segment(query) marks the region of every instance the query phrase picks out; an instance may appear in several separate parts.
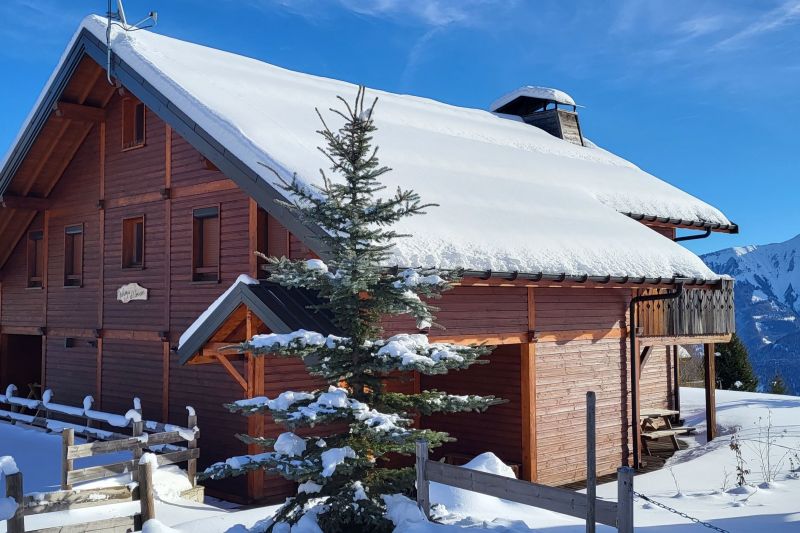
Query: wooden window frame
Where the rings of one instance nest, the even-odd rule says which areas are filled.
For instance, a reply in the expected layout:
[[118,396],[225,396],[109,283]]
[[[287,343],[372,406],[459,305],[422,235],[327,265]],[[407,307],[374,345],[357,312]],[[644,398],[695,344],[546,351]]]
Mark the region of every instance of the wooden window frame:
[[[32,230],[27,233],[27,289],[43,290],[45,277],[44,252],[44,230]],[[34,256],[33,263],[41,262],[41,268],[40,277],[34,276],[36,265],[32,263],[32,255]],[[37,242],[41,242],[41,251],[37,254],[36,245]],[[38,234],[38,238],[33,237]]]
[[[124,270],[145,270],[146,246],[146,218],[144,214],[138,214],[140,215],[127,216],[122,219],[121,232],[121,268]],[[141,221],[142,227],[141,259],[139,264],[126,264],[126,229],[125,227],[128,222],[134,222]]]
[[[121,152],[133,150],[146,146],[146,120],[147,110],[143,103],[136,98],[130,97],[125,97],[122,102],[122,107]],[[126,144],[126,131],[129,126],[126,119],[128,109],[126,107],[131,105],[134,106],[133,114],[134,120],[132,138],[129,144]],[[142,135],[140,140],[136,140],[136,124],[135,119],[136,113],[136,109],[140,104],[142,107]]]
[[[217,203],[193,208],[191,221],[192,233],[191,268],[191,283],[202,284],[220,283],[221,279],[221,250],[222,246],[221,239],[221,204]],[[198,216],[198,212],[211,209],[216,210],[217,226],[217,254],[216,279],[197,279],[198,274],[209,274],[214,272],[203,272],[199,273],[196,271],[198,267],[196,263],[197,254],[196,245],[196,221],[205,218],[212,218],[209,216]]]
[[[78,223],[76,224],[69,224],[64,226],[63,272],[63,284],[64,288],[79,288],[83,287],[83,273],[84,259],[85,237],[85,228],[84,223]],[[69,236],[79,234],[81,235],[79,255],[80,253],[80,272],[77,274],[67,274],[67,244]],[[72,228],[80,228],[80,231],[73,233],[68,232]],[[69,283],[67,282],[73,280],[70,278],[76,278],[78,283],[77,284]]]

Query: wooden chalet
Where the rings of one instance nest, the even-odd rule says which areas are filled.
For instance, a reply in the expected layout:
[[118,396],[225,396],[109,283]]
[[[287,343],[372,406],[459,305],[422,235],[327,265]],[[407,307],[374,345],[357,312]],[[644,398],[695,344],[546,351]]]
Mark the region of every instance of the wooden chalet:
[[[230,415],[222,404],[236,399],[318,387],[299,361],[223,354],[217,348],[264,331],[286,332],[301,328],[333,332],[331,321],[308,310],[312,295],[282,289],[267,281],[253,250],[294,258],[326,257],[315,228],[305,227],[274,200],[281,195],[257,160],[306,176],[279,152],[314,155],[316,145],[299,135],[314,135],[313,107],[327,108],[338,94],[356,94],[349,84],[293,73],[252,60],[145,32],[113,32],[111,72],[107,72],[105,18],[88,17],[77,32],[0,169],[0,384],[52,388],[64,403],[76,403],[89,390],[104,411],[127,409],[133,396],[141,398],[146,417],[183,422],[185,404],[194,406],[202,424],[202,463],[248,452],[233,436],[244,432],[274,435],[281,430],[267,418]],[[546,173],[573,166],[588,177],[582,187],[555,189],[556,174],[541,177],[534,195],[508,191],[508,203],[528,195],[524,208],[467,213],[488,231],[518,215],[497,232],[513,231],[521,248],[526,235],[577,227],[552,247],[575,241],[573,266],[536,267],[538,240],[525,260],[487,263],[471,247],[458,265],[399,264],[468,268],[462,283],[437,303],[442,328],[429,332],[434,340],[498,345],[488,364],[443,376],[418,377],[409,387],[501,396],[510,401],[485,413],[424,417],[421,424],[450,432],[459,440],[438,453],[464,458],[489,450],[519,469],[521,477],[554,485],[583,479],[585,391],[596,390],[598,400],[598,466],[601,476],[626,463],[641,465],[641,410],[679,408],[677,344],[705,345],[709,438],[714,438],[714,343],[727,342],[734,328],[732,282],[707,271],[698,258],[675,243],[677,229],[736,233],[737,227],[711,207],[588,143],[573,111],[551,113],[562,101],[529,89],[505,100],[500,114],[457,108],[428,100],[382,94],[377,114],[405,104],[421,116],[429,113],[432,132],[441,117],[457,117],[475,129],[441,127],[442,142],[469,142],[460,153],[509,138],[493,161],[499,173],[514,173],[531,157],[529,172]],[[243,500],[279,500],[294,489],[281,479],[254,474],[247,479],[213,483],[208,490],[238,495]],[[279,108],[260,114],[247,98],[287,98],[322,86],[325,97],[297,103],[311,118],[293,131],[283,131]],[[637,257],[641,266],[610,265],[605,271],[581,266],[582,234],[622,248],[610,257]],[[225,89],[230,72],[215,72],[238,60],[264,77]],[[424,129],[411,112],[385,129],[405,143],[402,127],[414,128],[411,139]],[[466,207],[423,190],[423,199],[440,203],[443,216],[459,217]],[[534,210],[548,195],[570,197],[561,215]],[[400,180],[409,176],[387,139],[381,149],[385,164],[397,166]],[[386,321],[386,333],[415,331],[412,320],[401,318]],[[298,90],[270,86],[272,75],[296,81]],[[236,118],[251,113],[260,119],[259,127],[251,130]],[[548,113],[548,133],[537,127],[535,113]],[[470,167],[458,171],[469,190]],[[430,181],[435,183],[439,169],[430,165]],[[274,142],[260,142],[261,135],[274,135]],[[310,159],[309,168],[320,168],[319,159]]]

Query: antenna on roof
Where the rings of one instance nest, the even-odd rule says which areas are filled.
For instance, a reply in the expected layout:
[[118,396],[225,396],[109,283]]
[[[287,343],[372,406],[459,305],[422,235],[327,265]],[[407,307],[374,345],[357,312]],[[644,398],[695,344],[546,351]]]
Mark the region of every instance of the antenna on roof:
[[[109,83],[113,85],[112,76],[112,70],[113,64],[112,60],[111,37],[111,30],[112,26],[117,26],[126,32],[136,31],[153,27],[157,24],[158,14],[154,11],[149,12],[148,16],[133,25],[129,25],[126,17],[122,0],[108,0],[106,41],[107,51],[107,78]],[[141,26],[149,20],[153,21],[151,25]],[[114,11],[114,4],[116,4],[116,11]]]

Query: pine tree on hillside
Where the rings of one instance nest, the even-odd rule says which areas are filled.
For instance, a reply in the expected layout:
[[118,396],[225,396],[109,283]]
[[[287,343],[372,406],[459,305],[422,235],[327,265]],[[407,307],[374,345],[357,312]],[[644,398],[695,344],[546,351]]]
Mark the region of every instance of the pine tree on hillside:
[[785,395],[789,394],[788,389],[784,380],[780,373],[777,370],[775,375],[770,382],[770,387],[769,392],[773,394]]
[[294,524],[311,509],[324,532],[391,531],[394,525],[384,517],[386,506],[381,494],[414,493],[414,468],[389,468],[387,454],[414,455],[416,439],[426,439],[433,448],[450,439],[446,433],[414,428],[414,415],[482,411],[502,401],[492,396],[458,396],[431,389],[414,394],[386,391],[386,375],[439,374],[468,367],[490,351],[486,347],[430,343],[426,335],[415,333],[382,338],[381,320],[388,315],[411,314],[420,329],[433,326],[433,308],[424,299],[436,297],[457,281],[459,274],[431,269],[386,269],[395,240],[405,237],[391,228],[403,218],[421,214],[432,205],[424,204],[414,191],[399,189],[390,195],[378,179],[391,169],[380,165],[372,142],[375,102],[365,108],[363,87],[352,106],[340,97],[344,110],[331,110],[344,124],[336,131],[329,128],[319,111],[326,148],[320,150],[328,157],[335,180],[322,171],[323,186],[311,188],[296,179],[280,182],[293,200],[285,204],[305,222],[326,229],[327,264],[319,260],[297,261],[269,257],[270,280],[290,288],[303,288],[317,293],[323,303],[319,307],[330,311],[343,336],[301,330],[291,333],[258,335],[237,348],[242,353],[302,358],[310,372],[328,383],[324,390],[284,392],[275,399],[259,398],[239,401],[228,406],[231,411],[245,415],[269,412],[275,421],[288,429],[276,439],[239,435],[243,442],[264,447],[265,453],[235,458],[208,467],[203,476],[215,479],[263,469],[300,483],[298,493],[277,513],[275,522]]
[[738,336],[734,333],[729,343],[717,345],[720,356],[716,358],[716,374],[722,389],[756,392],[758,384],[758,380],[751,365],[747,349]]

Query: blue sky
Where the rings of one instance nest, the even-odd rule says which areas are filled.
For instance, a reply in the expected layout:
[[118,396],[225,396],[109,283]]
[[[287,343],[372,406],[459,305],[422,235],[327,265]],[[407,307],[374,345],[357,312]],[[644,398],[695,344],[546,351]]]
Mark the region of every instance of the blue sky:
[[[351,81],[391,91],[421,95],[459,105],[483,108],[498,96],[525,83],[562,88],[586,107],[580,111],[583,132],[595,142],[633,161],[644,169],[721,208],[743,228],[740,236],[717,235],[689,246],[700,253],[728,246],[781,241],[800,233],[800,153],[797,131],[800,109],[800,0],[631,0],[597,1],[447,0],[219,0],[211,2],[180,0],[129,0],[125,2],[129,20],[137,20],[153,8],[159,12],[158,32],[255,57],[292,69]],[[5,83],[0,84],[0,151],[6,150],[84,14],[105,12],[104,0],[4,0],[0,6],[0,68]]]

